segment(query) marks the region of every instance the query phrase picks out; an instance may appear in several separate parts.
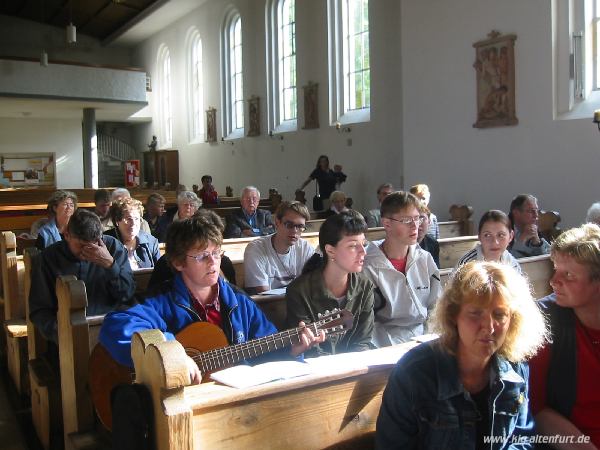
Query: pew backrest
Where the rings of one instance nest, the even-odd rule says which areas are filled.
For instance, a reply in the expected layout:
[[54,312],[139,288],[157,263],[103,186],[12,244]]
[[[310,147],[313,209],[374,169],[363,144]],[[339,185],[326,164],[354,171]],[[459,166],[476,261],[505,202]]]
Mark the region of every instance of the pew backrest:
[[39,331],[34,326],[29,317],[29,295],[31,284],[31,279],[33,271],[36,270],[39,260],[40,250],[34,247],[29,247],[24,250],[23,258],[24,262],[24,279],[23,283],[24,287],[24,295],[26,310],[27,336],[28,348],[28,354],[29,360],[33,360],[43,355],[47,349],[47,345],[46,341]]

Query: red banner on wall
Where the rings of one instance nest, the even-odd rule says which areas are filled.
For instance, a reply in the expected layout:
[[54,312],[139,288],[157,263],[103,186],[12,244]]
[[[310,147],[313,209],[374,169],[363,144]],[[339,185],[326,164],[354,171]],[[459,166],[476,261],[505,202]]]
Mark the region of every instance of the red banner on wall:
[[140,160],[130,160],[125,162],[125,187],[136,187],[140,185]]

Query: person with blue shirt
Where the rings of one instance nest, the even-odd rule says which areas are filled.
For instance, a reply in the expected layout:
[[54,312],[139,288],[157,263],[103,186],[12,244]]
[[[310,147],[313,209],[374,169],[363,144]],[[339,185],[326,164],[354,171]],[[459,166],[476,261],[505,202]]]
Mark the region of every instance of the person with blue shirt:
[[38,249],[42,250],[54,243],[63,240],[64,231],[66,231],[71,217],[77,208],[77,195],[71,191],[59,190],[52,194],[48,201],[47,210],[50,219],[38,229],[38,233],[35,245]]
[[376,427],[376,449],[484,449],[492,450],[533,448],[533,421],[529,403],[528,367],[525,360],[537,353],[547,339],[548,333],[543,316],[531,296],[527,280],[510,267],[494,262],[469,262],[458,269],[435,308],[433,315],[432,328],[439,333],[439,338],[422,344],[411,350],[399,360],[389,379],[384,393]]
[[248,186],[242,189],[240,197],[241,208],[235,211],[226,218],[226,226],[224,234],[225,238],[234,238],[258,236],[263,236],[275,233],[275,228],[271,212],[258,208],[260,200],[260,192],[255,186]]
[[129,197],[111,205],[109,213],[116,227],[106,231],[103,233],[119,240],[123,245],[127,251],[129,263],[133,271],[134,270],[154,267],[160,257],[159,244],[157,239],[152,235],[141,230],[141,225],[143,210],[142,202],[133,198]]
[[[168,230],[166,244],[166,254],[171,265],[177,272],[173,280],[139,304],[124,311],[115,311],[105,317],[98,339],[113,358],[121,364],[132,367],[131,352],[131,337],[136,332],[151,329],[160,329],[169,340],[193,322],[205,321],[221,328],[230,344],[237,344],[276,333],[277,329],[250,298],[219,276],[219,265],[221,258],[222,235],[218,227],[213,223],[198,216],[173,223]],[[304,328],[300,334],[301,340],[289,349],[289,355],[294,358],[325,338],[324,332],[315,337],[310,329]],[[193,383],[199,383],[202,377],[199,369],[192,359],[188,357],[188,365]]]

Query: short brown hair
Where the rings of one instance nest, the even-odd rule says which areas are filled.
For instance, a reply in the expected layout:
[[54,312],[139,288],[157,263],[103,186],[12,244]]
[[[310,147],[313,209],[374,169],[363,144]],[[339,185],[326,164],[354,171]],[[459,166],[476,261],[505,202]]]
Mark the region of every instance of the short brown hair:
[[480,234],[483,227],[487,222],[495,222],[500,223],[506,226],[508,230],[512,230],[512,226],[511,221],[507,214],[500,210],[487,210],[482,216],[479,222],[478,229],[478,233]]
[[387,218],[405,208],[413,205],[418,210],[422,202],[412,194],[405,191],[396,191],[387,196],[382,202],[380,207],[381,217],[383,218]]
[[78,200],[77,196],[74,192],[65,190],[57,190],[52,194],[48,200],[47,207],[47,211],[53,216],[55,216],[54,208],[58,206],[59,203],[67,199],[71,199],[73,201],[75,211],[77,208]]
[[183,263],[189,250],[196,246],[206,248],[211,243],[220,246],[223,240],[221,231],[217,225],[204,217],[195,215],[190,218],[174,222],[168,227],[166,239],[166,251],[167,259],[172,266],[174,262]]
[[590,280],[600,280],[600,227],[592,223],[588,223],[581,226],[564,232],[555,239],[551,247],[551,252],[552,258],[557,254],[570,256],[578,263],[587,267],[589,271]]
[[277,208],[275,214],[277,219],[282,220],[285,215],[289,210],[301,216],[306,220],[310,220],[310,214],[308,208],[302,203],[298,201],[282,201]]
[[431,193],[427,184],[415,184],[417,185],[413,185],[410,189],[410,193],[418,197],[419,197],[426,195]]
[[110,208],[110,216],[116,227],[117,222],[122,221],[125,211],[130,210],[135,211],[135,210],[139,211],[140,217],[141,218],[143,214],[144,209],[141,201],[131,197],[126,197],[118,201],[113,202]]

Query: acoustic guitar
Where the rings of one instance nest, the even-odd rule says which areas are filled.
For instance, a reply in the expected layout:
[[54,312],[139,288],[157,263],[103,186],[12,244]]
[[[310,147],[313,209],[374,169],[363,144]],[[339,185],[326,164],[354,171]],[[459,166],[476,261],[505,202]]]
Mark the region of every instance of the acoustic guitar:
[[[190,357],[195,361],[203,375],[203,382],[208,381],[210,374],[215,371],[232,366],[241,361],[252,358],[299,343],[303,327],[287,330],[240,344],[230,345],[221,328],[207,322],[194,322],[183,329],[175,336]],[[89,364],[89,384],[93,403],[100,421],[110,431],[112,427],[112,417],[110,401],[110,395],[113,388],[120,384],[127,383],[131,384],[134,380],[134,373],[132,369],[116,362],[102,344],[98,343],[91,353]],[[316,335],[323,331],[329,336],[342,333],[352,328],[353,314],[346,310],[335,310],[324,315],[319,315],[319,321],[305,325]]]

